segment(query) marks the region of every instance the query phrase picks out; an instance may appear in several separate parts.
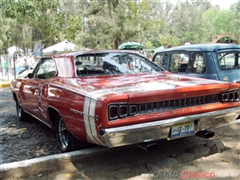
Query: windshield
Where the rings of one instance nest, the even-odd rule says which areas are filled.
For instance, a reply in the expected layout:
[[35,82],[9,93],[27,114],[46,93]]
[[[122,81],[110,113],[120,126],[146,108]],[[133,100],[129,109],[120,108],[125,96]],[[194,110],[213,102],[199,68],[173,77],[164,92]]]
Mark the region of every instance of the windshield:
[[96,75],[101,75],[122,74],[133,74],[148,73],[162,71],[164,70],[149,60],[137,54],[122,52],[124,53],[118,52],[120,53],[106,53],[86,54],[82,55],[75,58],[75,65],[77,76]]

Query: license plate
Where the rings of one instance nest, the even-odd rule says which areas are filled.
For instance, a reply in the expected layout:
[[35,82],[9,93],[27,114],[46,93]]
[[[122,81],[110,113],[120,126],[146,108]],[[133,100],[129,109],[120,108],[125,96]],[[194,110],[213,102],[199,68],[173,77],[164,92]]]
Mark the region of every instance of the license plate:
[[171,137],[172,139],[177,138],[183,137],[186,136],[194,135],[194,122],[185,122],[187,123],[182,123],[173,125],[171,129]]

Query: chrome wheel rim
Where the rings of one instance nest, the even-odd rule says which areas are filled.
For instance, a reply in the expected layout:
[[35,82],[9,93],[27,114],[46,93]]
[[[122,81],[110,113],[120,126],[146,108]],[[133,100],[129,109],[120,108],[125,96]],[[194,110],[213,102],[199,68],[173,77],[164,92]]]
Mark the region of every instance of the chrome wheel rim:
[[21,118],[22,114],[22,109],[20,105],[19,104],[18,102],[17,105],[17,112],[18,118]]
[[68,146],[68,142],[67,129],[65,124],[62,118],[59,120],[58,129],[58,133],[60,144],[62,148],[62,149],[66,149]]

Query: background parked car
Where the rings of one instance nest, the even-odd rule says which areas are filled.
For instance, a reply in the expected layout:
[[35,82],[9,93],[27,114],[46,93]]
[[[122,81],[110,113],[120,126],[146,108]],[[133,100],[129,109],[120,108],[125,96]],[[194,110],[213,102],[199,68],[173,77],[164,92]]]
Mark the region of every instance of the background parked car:
[[176,47],[171,48],[163,50],[159,52],[154,55],[152,61],[161,66],[167,70],[173,73],[181,74],[189,76],[211,79],[222,81],[239,82],[240,84],[240,46],[235,44],[228,44],[213,43],[209,44],[202,44],[188,45]]

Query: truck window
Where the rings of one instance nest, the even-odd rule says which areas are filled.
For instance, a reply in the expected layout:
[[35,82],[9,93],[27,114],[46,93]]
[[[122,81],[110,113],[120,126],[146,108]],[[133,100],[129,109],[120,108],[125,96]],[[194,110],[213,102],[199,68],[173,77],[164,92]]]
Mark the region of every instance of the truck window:
[[240,69],[240,56],[239,58],[240,53],[230,52],[228,53],[218,53],[218,59],[219,65],[222,70],[227,70]]
[[205,73],[206,69],[206,65],[204,56],[202,53],[197,53],[193,54],[191,63],[190,64],[190,69],[189,67],[190,72],[194,73],[201,74]]
[[185,53],[178,52],[174,52],[176,53],[171,54],[170,63],[169,71],[173,73],[185,73],[187,69],[189,59],[189,55]]
[[161,53],[157,54],[157,55],[154,61],[154,63],[155,63],[161,67],[162,67],[167,70],[168,67],[167,66],[168,62],[167,64],[168,59],[168,55],[164,53]]

